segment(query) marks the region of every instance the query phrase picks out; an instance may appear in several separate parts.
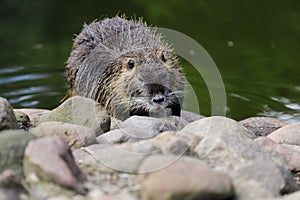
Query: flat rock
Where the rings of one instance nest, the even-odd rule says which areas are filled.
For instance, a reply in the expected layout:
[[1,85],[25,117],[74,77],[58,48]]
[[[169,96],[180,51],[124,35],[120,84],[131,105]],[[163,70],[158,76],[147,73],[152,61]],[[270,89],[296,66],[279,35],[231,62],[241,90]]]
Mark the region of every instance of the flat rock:
[[153,138],[146,140],[148,142],[160,147],[161,151],[165,154],[184,155],[196,156],[197,155],[190,147],[192,146],[192,142],[193,142],[190,137],[187,137],[182,134],[178,132],[172,131],[167,131],[160,134]]
[[68,145],[63,139],[58,136],[54,135],[55,136],[48,136],[31,141],[26,148],[25,152],[24,161],[24,172],[27,180],[29,180],[31,176],[36,176],[40,179],[44,181],[50,181],[58,184],[66,188],[71,189],[81,194],[85,194],[85,191],[82,184],[86,179],[85,175],[81,171],[74,161],[71,153],[68,149]]
[[289,124],[271,133],[271,134],[267,136],[274,141],[281,144],[300,145],[300,124]]
[[211,169],[198,160],[186,157],[182,157],[172,164],[165,167],[157,171],[147,174],[142,182],[142,199],[146,200],[151,199],[169,200],[178,199],[187,200],[200,199],[231,199],[234,195],[234,191],[230,177],[225,174],[215,171]]
[[265,160],[258,160],[249,165],[243,167],[238,170],[234,171],[231,175],[233,179],[237,199],[241,199],[245,200],[274,198],[286,194],[297,191],[299,188],[293,180],[293,178],[290,172],[282,168],[274,163],[273,161],[264,159]]
[[126,132],[127,134],[140,140],[141,139],[148,139],[157,135],[160,133],[167,131],[175,131],[180,130],[189,123],[179,117],[173,116],[162,118],[147,117],[141,116],[133,116],[122,122],[119,126],[119,128]]
[[69,147],[73,150],[77,149],[81,147],[97,143],[96,138],[95,131],[90,128],[83,126],[72,124],[61,122],[45,122],[41,124],[38,127],[31,129],[31,132],[38,137],[40,137],[50,135],[57,135],[63,138],[67,141]]
[[32,140],[36,138],[34,135],[28,132],[19,130],[5,130],[0,133],[0,165],[0,172],[4,171],[6,169],[10,169],[15,171],[17,175],[23,176],[23,158],[26,145]]
[[191,123],[181,131],[188,131],[204,137],[195,149],[199,157],[205,160],[215,169],[227,172],[235,170],[246,165],[250,164],[256,160],[264,158],[273,160],[274,162],[288,170],[288,167],[284,157],[281,155],[265,149],[255,143],[251,138],[251,132],[234,120],[223,117],[218,116],[214,117],[208,117]]
[[53,110],[49,113],[41,117],[39,123],[51,121],[56,121],[68,123],[75,124],[88,127],[94,130],[97,136],[106,132],[110,130],[110,117],[100,104],[91,99],[77,96],[68,99],[64,102],[58,107]]
[[149,143],[135,143],[133,144],[118,144],[114,145],[110,144],[101,144],[93,145],[79,149],[74,151],[74,157],[76,161],[80,165],[83,170],[94,170],[102,172],[111,172],[115,171],[132,173],[136,173],[141,163],[145,158],[153,153],[159,153],[160,149]]
[[29,118],[31,125],[36,126],[37,126],[38,122],[39,122],[41,117],[44,115],[48,114],[52,111],[46,109],[42,109],[28,108],[23,108],[21,109],[14,109],[14,113],[19,113],[17,112],[25,113]]
[[14,114],[13,109],[9,102],[4,98],[0,97],[0,131],[8,129],[18,129],[19,127],[16,118]]
[[266,136],[276,130],[282,127],[287,125],[288,124],[284,122],[274,118],[266,117],[250,117],[239,122],[240,124],[244,126],[255,134],[255,136]]
[[290,147],[279,144],[267,137],[259,137],[254,141],[258,144],[262,146],[262,148],[266,148],[270,150],[271,151],[275,151],[279,153],[284,156],[286,160],[291,171],[300,171],[300,152],[297,151]]
[[200,119],[205,118],[205,116],[198,114],[188,111],[184,110],[181,110],[181,118],[182,118],[188,122],[190,123],[191,122],[196,121]]
[[100,144],[115,144],[127,142],[134,142],[139,141],[138,137],[133,136],[133,135],[131,132],[129,136],[127,133],[129,132],[122,129],[115,129],[101,135],[97,137],[97,142]]

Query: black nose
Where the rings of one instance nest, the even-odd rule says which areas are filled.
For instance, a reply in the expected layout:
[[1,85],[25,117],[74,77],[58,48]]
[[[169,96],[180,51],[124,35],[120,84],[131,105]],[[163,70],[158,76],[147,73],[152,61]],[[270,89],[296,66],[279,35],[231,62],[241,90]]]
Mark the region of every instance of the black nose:
[[163,96],[164,95],[159,94],[155,95],[152,99],[152,102],[156,104],[163,104],[161,103],[165,102],[165,97]]

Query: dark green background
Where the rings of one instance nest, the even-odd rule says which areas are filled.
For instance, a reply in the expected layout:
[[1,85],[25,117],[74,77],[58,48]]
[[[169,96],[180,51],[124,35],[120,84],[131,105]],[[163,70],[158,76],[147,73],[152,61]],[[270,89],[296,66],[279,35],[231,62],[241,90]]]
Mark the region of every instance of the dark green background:
[[[56,107],[66,91],[64,72],[64,63],[69,55],[72,44],[73,35],[80,32],[84,22],[88,23],[97,18],[110,17],[120,14],[125,14],[129,16],[143,17],[148,24],[176,30],[185,34],[194,39],[205,48],[215,62],[220,71],[226,87],[228,106],[227,116],[239,120],[247,117],[260,115],[277,117],[292,122],[299,122],[300,100],[300,1],[294,0],[254,0],[248,1],[228,0],[224,1],[210,0],[170,0],[166,1],[158,0],[120,0],[114,1],[90,0],[0,0],[0,96],[7,97],[14,107],[25,107],[52,108]],[[189,81],[197,93],[201,114],[210,115],[210,99],[205,85],[200,76],[194,73],[193,67],[184,61],[182,63]]]

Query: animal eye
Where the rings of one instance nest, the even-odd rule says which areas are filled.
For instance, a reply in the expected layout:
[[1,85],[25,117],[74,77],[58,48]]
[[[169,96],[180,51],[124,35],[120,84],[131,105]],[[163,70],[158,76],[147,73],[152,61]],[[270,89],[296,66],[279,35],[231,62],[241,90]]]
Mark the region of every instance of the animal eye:
[[167,60],[163,52],[161,52],[160,57],[160,59],[164,62],[168,61]]
[[131,70],[132,69],[135,67],[135,61],[131,59],[129,61],[128,59],[127,68],[127,69]]

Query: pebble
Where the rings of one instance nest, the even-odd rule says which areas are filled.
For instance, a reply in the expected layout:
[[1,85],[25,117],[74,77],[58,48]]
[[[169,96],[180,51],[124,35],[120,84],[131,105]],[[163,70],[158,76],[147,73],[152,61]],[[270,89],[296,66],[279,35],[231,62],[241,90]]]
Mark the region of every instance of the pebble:
[[22,109],[14,109],[14,112],[17,113],[19,112],[24,113],[29,117],[30,123],[33,126],[37,126],[39,121],[42,116],[50,113],[51,111],[46,109],[42,109],[28,108],[24,108]]
[[110,130],[110,117],[100,104],[91,99],[77,96],[68,99],[59,106],[50,112],[42,116],[39,121],[38,125],[44,122],[52,121],[56,121],[68,123],[75,124],[88,127],[95,131],[96,135],[97,136],[106,132]]
[[279,144],[267,137],[259,137],[254,141],[258,144],[262,146],[262,148],[266,148],[272,151],[275,151],[279,153],[284,156],[286,160],[291,171],[300,171],[300,152],[293,149],[293,148]]
[[181,157],[181,158],[172,164],[165,167],[157,171],[147,174],[142,182],[142,199],[147,200],[153,199],[168,200],[172,200],[179,199],[183,200],[210,199],[231,199],[234,195],[234,191],[231,180],[229,176],[211,169],[207,166],[197,160],[190,158]]
[[61,122],[43,122],[45,123],[41,123],[38,127],[31,129],[31,132],[38,137],[40,137],[50,135],[57,135],[63,138],[67,141],[69,147],[73,150],[77,149],[81,147],[97,143],[96,138],[95,131],[90,128],[83,126],[72,124]]
[[293,180],[293,178],[290,172],[277,165],[277,164],[270,160],[264,159],[260,159],[235,171],[231,174],[234,184],[237,199],[247,200],[258,199],[263,199],[279,197],[281,195],[291,193],[300,189]]
[[194,121],[196,121],[205,117],[205,116],[198,114],[188,111],[184,110],[181,110],[181,118],[182,118],[188,122],[190,123]]
[[68,149],[68,145],[63,139],[58,136],[54,135],[55,136],[48,136],[31,141],[26,148],[24,158],[24,172],[27,179],[32,176],[36,176],[42,180],[54,182],[66,188],[71,189],[81,194],[85,194],[86,192],[82,184],[86,179],[86,177],[81,171],[74,161],[72,155]]
[[271,133],[271,134],[267,136],[274,141],[281,144],[300,145],[300,124],[289,124]]
[[75,160],[79,163],[82,168],[86,168],[88,167],[98,171],[107,172],[117,171],[122,172],[133,173],[137,172],[139,166],[142,161],[153,152],[159,151],[153,145],[149,144],[133,144],[134,146],[127,144],[122,145],[122,144],[117,145],[105,144],[97,144],[83,148],[74,151],[74,156]]
[[19,127],[16,118],[14,114],[13,109],[9,102],[4,98],[0,97],[0,131],[8,129],[18,129]]
[[139,116],[133,116],[122,122],[119,126],[119,128],[126,132],[126,134],[136,138],[140,140],[143,139],[148,139],[166,131],[175,131],[180,130],[185,126],[189,123],[188,122],[179,117],[173,116],[162,118],[147,117]]
[[266,136],[273,132],[274,131],[282,127],[287,125],[288,124],[284,122],[274,118],[266,117],[251,117],[238,122],[254,133],[256,137],[261,136]]
[[36,138],[34,135],[28,132],[19,130],[6,130],[0,132],[0,172],[4,171],[5,169],[9,169],[14,170],[17,175],[22,177],[23,175],[23,158],[25,149],[27,144],[32,140]]

